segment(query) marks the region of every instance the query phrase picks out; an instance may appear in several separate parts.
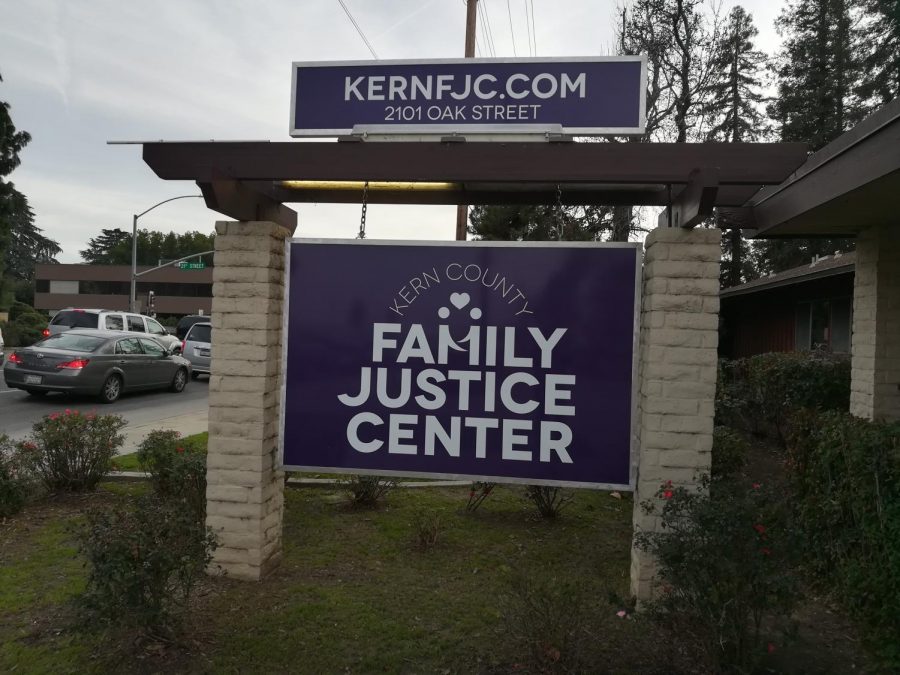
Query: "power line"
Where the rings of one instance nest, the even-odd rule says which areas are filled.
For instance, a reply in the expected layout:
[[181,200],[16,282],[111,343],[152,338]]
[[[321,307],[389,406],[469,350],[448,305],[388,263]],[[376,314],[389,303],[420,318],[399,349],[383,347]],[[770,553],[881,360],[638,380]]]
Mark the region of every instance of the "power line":
[[511,32],[513,52],[514,52],[514,56],[517,56],[513,26],[510,4],[510,0],[507,0],[507,6],[508,10],[509,22]]
[[531,26],[529,18],[528,0],[523,0],[526,16],[527,41],[528,41],[529,56],[533,56],[532,50],[531,31]]
[[362,30],[346,5],[343,0],[338,0],[342,8],[362,39],[372,55],[376,60],[379,58],[377,54]]
[[487,6],[487,0],[482,0],[478,4],[478,8],[482,13],[482,22],[486,27],[485,37],[489,50],[491,56],[496,57],[496,50],[489,18],[489,12]]
[[535,58],[538,54],[536,39],[535,16],[534,9],[533,0],[528,0],[529,4],[531,8],[531,32],[533,43],[533,51]]

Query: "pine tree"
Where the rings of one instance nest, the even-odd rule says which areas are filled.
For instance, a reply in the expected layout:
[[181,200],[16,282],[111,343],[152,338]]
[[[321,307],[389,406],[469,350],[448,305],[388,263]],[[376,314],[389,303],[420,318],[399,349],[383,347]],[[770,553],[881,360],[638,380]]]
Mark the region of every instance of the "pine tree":
[[102,229],[100,235],[89,240],[86,250],[80,251],[80,255],[85,262],[92,264],[126,264],[131,262],[131,234],[117,228],[112,229]]
[[751,15],[740,6],[735,6],[730,13],[726,24],[713,49],[709,81],[703,92],[704,112],[712,124],[706,134],[706,141],[756,142],[765,133],[766,127],[764,112],[761,107],[763,99],[762,83],[765,55],[754,48],[753,40],[758,34]]
[[864,52],[863,61],[863,71],[864,75],[857,92],[866,105],[866,109],[873,109],[894,99],[900,97],[900,0],[862,0],[867,15],[860,27]]
[[0,100],[0,306],[5,305],[10,299],[11,280],[32,278],[34,262],[55,262],[54,257],[61,250],[56,242],[43,236],[40,229],[34,225],[34,216],[26,197],[16,189],[13,183],[4,180],[20,163],[19,153],[31,140],[31,135],[23,131],[17,131],[10,114],[10,104]]
[[851,18],[851,0],[797,0],[784,9],[775,24],[785,40],[774,69],[777,80],[777,95],[769,107],[769,113],[779,126],[781,140],[807,142],[816,151],[858,123],[864,112],[856,94],[861,82],[862,56],[860,50],[860,37]]
[[[710,127],[706,134],[706,140],[738,143],[757,141],[766,131],[766,122],[762,108],[762,78],[765,55],[754,48],[753,40],[758,33],[751,15],[740,6],[735,6],[730,13],[725,26],[713,47],[709,81],[702,93],[704,115],[709,121]],[[756,276],[749,253],[749,246],[737,227],[725,231],[722,241],[722,263],[720,282],[723,288],[733,286],[750,280]]]
[[[768,109],[779,130],[780,140],[806,142],[816,151],[858,123],[865,112],[857,94],[862,80],[862,58],[859,33],[852,12],[855,0],[797,0],[789,5],[778,18],[776,25],[784,41],[774,69],[777,81],[777,95]],[[758,268],[764,273],[778,272],[810,262],[811,258],[853,249],[853,240],[841,239],[762,240],[756,244],[754,255]]]

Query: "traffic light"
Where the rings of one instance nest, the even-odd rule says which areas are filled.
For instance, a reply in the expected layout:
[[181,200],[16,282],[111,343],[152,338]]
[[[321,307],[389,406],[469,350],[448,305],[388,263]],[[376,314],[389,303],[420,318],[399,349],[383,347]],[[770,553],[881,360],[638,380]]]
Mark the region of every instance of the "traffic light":
[[151,289],[148,293],[147,312],[149,316],[154,317],[156,316],[154,300],[155,294]]

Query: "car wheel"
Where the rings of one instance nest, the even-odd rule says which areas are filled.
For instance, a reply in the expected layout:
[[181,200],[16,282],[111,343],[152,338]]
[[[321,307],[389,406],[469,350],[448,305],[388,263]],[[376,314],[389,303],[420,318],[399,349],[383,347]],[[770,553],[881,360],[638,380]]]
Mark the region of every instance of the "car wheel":
[[38,398],[44,397],[49,392],[42,390],[38,390],[30,389],[26,391],[30,396]]
[[183,391],[187,383],[187,373],[184,368],[180,368],[176,373],[173,379],[171,386],[171,391],[178,393]]
[[198,372],[192,372],[191,375],[191,379],[194,380],[198,380],[200,376],[200,373]]
[[122,379],[117,375],[110,375],[105,381],[101,390],[100,397],[101,403],[110,404],[116,401],[120,397],[122,390]]

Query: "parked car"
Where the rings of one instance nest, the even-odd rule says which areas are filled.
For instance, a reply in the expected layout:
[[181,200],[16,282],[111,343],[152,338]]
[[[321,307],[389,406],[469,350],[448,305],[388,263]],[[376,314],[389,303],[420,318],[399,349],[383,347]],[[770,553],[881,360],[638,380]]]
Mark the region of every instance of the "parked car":
[[175,392],[183,391],[190,376],[192,368],[190,362],[169,350],[152,337],[125,332],[74,328],[39,341],[32,346],[13,350],[2,370],[7,387],[21,389],[37,397],[53,391],[95,395],[104,403],[114,403],[123,392],[150,389],[168,388]]
[[59,311],[51,320],[43,335],[47,337],[61,333],[74,328],[78,328],[146,333],[152,336],[168,349],[179,352],[181,348],[181,340],[169,334],[159,322],[148,316],[127,312],[109,310],[68,308]]
[[2,364],[4,360],[4,342],[3,338],[2,329],[0,329],[0,364]]
[[192,376],[195,380],[200,374],[210,375],[211,347],[211,322],[194,323],[188,331],[182,344],[181,354],[192,363]]
[[197,323],[205,323],[210,321],[210,316],[206,315],[188,315],[181,318],[176,325],[175,334],[179,340],[184,340],[191,326]]

